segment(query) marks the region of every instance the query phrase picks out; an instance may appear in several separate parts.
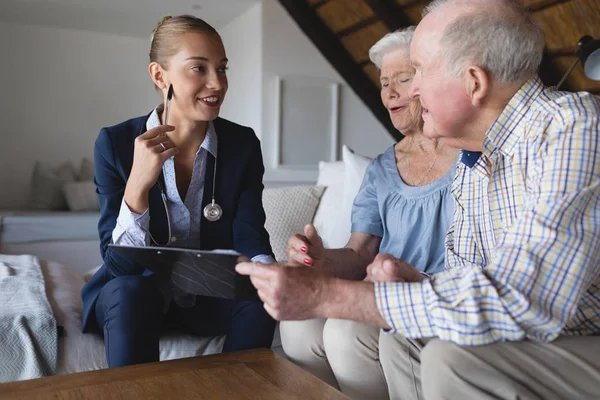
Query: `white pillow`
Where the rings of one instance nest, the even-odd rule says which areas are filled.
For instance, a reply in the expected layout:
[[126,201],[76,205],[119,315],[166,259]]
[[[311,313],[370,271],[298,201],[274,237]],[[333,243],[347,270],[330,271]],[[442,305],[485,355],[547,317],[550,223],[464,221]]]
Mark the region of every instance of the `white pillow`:
[[318,165],[319,171],[317,182],[317,186],[329,186],[333,184],[343,184],[344,178],[344,162],[342,161],[328,162],[320,161]]
[[338,227],[338,235],[336,239],[336,243],[337,247],[343,247],[349,239],[351,234],[351,216],[354,200],[359,191],[364,175],[369,164],[372,159],[355,153],[352,149],[344,145],[342,151],[345,168],[345,174],[343,195],[341,205],[341,215]]
[[[341,248],[345,246],[350,237],[351,231],[351,215],[353,202],[359,190],[367,167],[372,159],[354,153],[351,149],[344,145],[342,149],[343,161],[331,163],[320,163],[318,184],[328,185],[323,195],[313,222],[317,231],[320,235],[326,248]],[[343,180],[338,178],[343,174]]]
[[372,159],[372,158],[356,154],[352,149],[344,145],[342,151],[345,168],[344,189],[344,204],[349,204],[351,209],[353,203],[362,183],[366,170]]
[[74,211],[78,212],[83,211],[99,211],[99,200],[96,191],[96,187],[93,181],[88,181],[84,182],[69,182],[64,184],[62,188],[64,194],[70,211]]
[[340,205],[340,199],[342,199],[344,190],[344,161],[328,162],[321,161],[319,164],[319,173],[317,181],[317,185],[327,186],[322,196],[313,221],[313,224],[321,237],[325,248],[336,248],[341,246],[336,246],[339,242],[338,224],[342,216],[342,211]]
[[305,225],[312,222],[321,197],[325,188],[322,186],[295,186],[289,187],[264,189],[263,195],[263,205],[266,215],[266,220],[265,227],[270,236],[270,241],[275,257],[277,261],[284,261],[288,259],[285,253],[289,237],[295,234],[303,232]]
[[76,173],[71,163],[66,162],[56,167],[38,161],[35,164],[32,177],[31,190],[31,208],[35,209],[52,210],[67,210],[67,203],[65,197],[62,191],[62,186],[68,182],[72,182],[76,180]]
[[78,178],[79,181],[93,181],[94,179],[94,167],[93,162],[86,158],[83,158],[80,167]]

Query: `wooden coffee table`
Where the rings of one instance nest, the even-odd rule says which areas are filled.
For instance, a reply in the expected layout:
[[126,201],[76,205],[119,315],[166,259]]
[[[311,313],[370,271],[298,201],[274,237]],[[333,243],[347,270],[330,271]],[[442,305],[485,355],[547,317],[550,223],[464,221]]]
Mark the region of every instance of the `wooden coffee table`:
[[348,399],[343,394],[280,356],[266,349],[239,352],[206,356],[72,374],[4,384],[0,385],[0,399],[178,399]]

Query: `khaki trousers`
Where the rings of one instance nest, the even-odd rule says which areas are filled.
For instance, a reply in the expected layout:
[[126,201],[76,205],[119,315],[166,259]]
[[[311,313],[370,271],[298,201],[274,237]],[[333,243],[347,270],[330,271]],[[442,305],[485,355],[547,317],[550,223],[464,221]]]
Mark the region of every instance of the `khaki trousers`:
[[471,347],[458,346],[450,342],[434,339],[426,345],[421,355],[421,371],[423,392],[426,399],[538,399],[542,400],[563,399],[600,399],[600,336],[569,337],[562,336],[550,343],[540,343],[528,341],[518,342],[503,342],[485,346]]
[[295,322],[285,322],[280,325],[283,348],[292,361],[353,398],[425,399],[429,400],[448,399],[600,399],[600,336],[576,337],[562,336],[548,344],[527,341],[498,343],[486,346],[468,347],[437,339],[412,340],[399,335],[385,334],[378,329],[350,321],[334,320],[312,320]]
[[290,360],[324,381],[339,389],[353,399],[385,399],[389,398],[385,379],[379,357],[379,345],[380,329],[346,320],[324,319],[303,321],[288,321],[280,323],[280,331],[283,349]]

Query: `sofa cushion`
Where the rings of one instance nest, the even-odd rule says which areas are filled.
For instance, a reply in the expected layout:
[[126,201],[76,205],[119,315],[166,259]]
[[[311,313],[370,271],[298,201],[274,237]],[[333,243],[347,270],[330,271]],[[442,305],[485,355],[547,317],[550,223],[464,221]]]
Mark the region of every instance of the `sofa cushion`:
[[339,222],[342,217],[342,210],[340,206],[340,201],[343,197],[344,185],[344,161],[338,161],[336,162],[320,162],[317,185],[327,186],[326,187],[314,217],[313,224],[321,237],[325,248],[338,248],[343,246],[346,242],[341,243],[343,238],[340,239],[339,229]]
[[69,210],[74,212],[91,211],[100,211],[98,195],[96,193],[96,187],[93,181],[89,181],[71,182],[65,183],[62,188]]
[[293,187],[273,188],[264,190],[263,195],[263,204],[266,215],[266,221],[265,226],[270,236],[270,241],[276,260],[281,261],[287,260],[286,252],[287,244],[289,237],[295,234],[303,232],[305,225],[312,222],[321,197],[325,188],[322,186],[291,186]]
[[358,154],[346,146],[343,146],[343,159],[345,167],[344,186],[344,193],[342,203],[342,220],[340,224],[343,230],[342,234],[345,238],[344,245],[349,238],[351,233],[351,217],[354,200],[359,192],[366,170],[372,159]]
[[55,167],[45,163],[40,162],[36,162],[34,168],[31,185],[31,208],[35,209],[52,210],[67,210],[67,203],[65,197],[62,191],[62,186],[68,182],[72,182],[76,180],[76,173],[71,163],[67,162]]
[[320,161],[318,165],[318,169],[319,171],[317,181],[317,186],[330,186],[335,184],[339,184],[343,185],[344,181],[344,173],[345,167],[343,161],[328,162]]
[[95,174],[93,162],[87,158],[83,158],[80,167],[78,178],[79,181],[93,181],[94,179],[94,172]]
[[313,223],[321,237],[326,248],[340,248],[345,246],[351,234],[351,213],[354,200],[360,188],[367,167],[372,159],[357,154],[352,150],[344,145],[342,150],[343,154],[343,162],[320,163],[318,183],[327,186],[316,213]]

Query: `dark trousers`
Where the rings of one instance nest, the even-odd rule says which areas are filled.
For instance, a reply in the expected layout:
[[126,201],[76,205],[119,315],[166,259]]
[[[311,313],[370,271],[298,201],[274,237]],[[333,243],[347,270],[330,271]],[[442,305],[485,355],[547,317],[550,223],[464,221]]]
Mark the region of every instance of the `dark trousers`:
[[216,336],[226,334],[223,352],[227,352],[271,346],[276,323],[265,311],[261,302],[240,301],[198,296],[194,307],[188,308],[179,307],[174,301],[170,303],[168,311],[164,312],[164,298],[154,277],[134,276],[122,276],[113,279],[104,286],[100,294],[95,307],[96,322],[104,336],[108,366],[115,367],[150,362],[159,361],[159,335],[167,329],[175,329],[200,336]]

